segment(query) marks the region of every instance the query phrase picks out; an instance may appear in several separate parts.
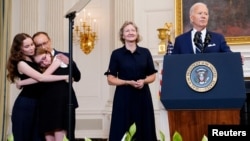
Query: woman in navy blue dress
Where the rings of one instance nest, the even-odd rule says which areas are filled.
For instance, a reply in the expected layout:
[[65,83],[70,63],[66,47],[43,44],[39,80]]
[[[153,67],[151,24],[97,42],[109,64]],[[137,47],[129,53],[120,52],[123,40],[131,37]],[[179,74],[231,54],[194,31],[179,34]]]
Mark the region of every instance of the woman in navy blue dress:
[[111,123],[109,138],[109,141],[118,141],[122,139],[126,131],[128,131],[130,126],[135,122],[136,128],[136,132],[133,138],[136,141],[157,141],[153,106],[151,94],[149,87],[149,84],[155,80],[157,70],[155,69],[150,51],[146,48],[138,46],[137,44],[140,40],[140,35],[139,35],[137,26],[132,22],[129,21],[124,23],[120,30],[120,39],[124,46],[113,51],[111,55],[108,71],[106,73],[109,86],[110,85],[115,85],[116,87],[113,103]]

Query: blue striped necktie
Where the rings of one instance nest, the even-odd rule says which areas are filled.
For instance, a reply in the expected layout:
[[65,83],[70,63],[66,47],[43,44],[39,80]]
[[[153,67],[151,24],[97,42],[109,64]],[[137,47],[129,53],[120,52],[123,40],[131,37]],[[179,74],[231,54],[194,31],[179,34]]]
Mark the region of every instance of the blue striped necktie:
[[196,39],[195,43],[196,49],[196,54],[202,53],[201,50],[203,47],[202,38],[201,34],[203,34],[199,31],[198,30],[195,34],[194,38]]

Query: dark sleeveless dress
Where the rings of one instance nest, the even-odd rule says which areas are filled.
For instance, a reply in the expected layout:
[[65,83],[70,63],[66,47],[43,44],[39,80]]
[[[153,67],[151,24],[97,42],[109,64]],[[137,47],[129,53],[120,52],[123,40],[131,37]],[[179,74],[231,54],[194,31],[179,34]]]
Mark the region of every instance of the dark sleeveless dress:
[[[44,88],[42,83],[35,83],[37,84],[33,84],[24,86],[19,94],[16,99],[13,106],[11,118],[12,124],[12,131],[15,141],[40,141],[44,140],[44,136],[41,134],[39,134],[38,115],[38,104],[40,96],[42,93],[43,88]],[[32,62],[27,61],[23,61],[25,62],[31,67],[39,72],[40,70],[37,64]],[[31,77],[24,74],[19,74],[20,79],[23,80]]]

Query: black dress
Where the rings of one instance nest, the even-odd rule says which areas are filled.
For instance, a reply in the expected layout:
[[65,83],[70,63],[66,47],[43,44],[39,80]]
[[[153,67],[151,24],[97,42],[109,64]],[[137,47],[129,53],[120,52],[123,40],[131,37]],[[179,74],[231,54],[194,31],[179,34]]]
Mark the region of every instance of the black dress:
[[[147,85],[146,83],[142,89],[137,89],[131,86],[127,85],[117,86],[115,92],[113,103],[112,115],[111,122],[109,141],[120,141],[124,135],[126,131],[128,131],[130,126],[134,123],[136,124],[136,133],[134,137],[135,141],[157,141],[153,106],[151,94],[148,83]],[[152,57],[148,49],[137,46],[136,52],[132,53],[124,47],[117,49],[113,51],[110,60],[109,68],[105,75],[110,74],[124,80],[134,80],[145,79],[149,75],[156,73],[157,71],[154,66]]]
[[[67,130],[68,128],[69,114],[68,115],[69,107],[69,83],[64,80],[60,81],[45,83],[46,87],[43,94],[40,99],[39,115],[40,127],[42,133],[51,132],[58,130],[58,129],[62,130]],[[57,75],[68,75],[69,73],[69,67],[65,68],[59,68],[52,74]],[[73,72],[72,77],[76,76],[74,72],[77,72],[73,70],[77,67],[73,63],[72,72]],[[72,87],[72,94],[73,92],[74,91]],[[77,76],[79,76],[78,73]],[[80,78],[75,78],[78,79]]]
[[[77,99],[76,94],[73,88],[71,95],[71,100],[72,106],[71,105],[70,123],[72,124],[68,124],[71,126],[66,128],[68,128],[67,133],[67,138],[70,139],[72,140],[70,141],[75,141],[75,132],[76,116],[76,109],[79,105]],[[74,82],[79,82],[81,78],[81,73],[76,64],[72,59],[72,74],[74,78]],[[64,52],[58,51],[54,49],[54,56],[61,53],[69,57],[70,57],[70,54],[66,52]]]
[[[11,118],[12,124],[12,130],[15,141],[40,141],[44,140],[44,135],[40,134],[39,135],[38,116],[38,104],[41,93],[42,95],[43,85],[40,83],[35,83],[37,84],[24,85],[21,91],[18,95],[15,101],[13,106]],[[37,64],[33,62],[22,60],[25,62],[31,67],[39,72],[40,70]],[[30,78],[28,75],[24,74],[19,74],[19,78],[22,80]]]

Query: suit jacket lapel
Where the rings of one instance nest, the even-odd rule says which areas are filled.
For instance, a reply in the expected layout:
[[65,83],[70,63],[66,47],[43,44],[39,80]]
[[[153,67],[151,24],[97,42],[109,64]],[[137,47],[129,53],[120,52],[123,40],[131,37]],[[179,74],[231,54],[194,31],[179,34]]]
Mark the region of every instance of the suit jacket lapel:
[[194,53],[193,46],[193,39],[191,34],[192,30],[191,28],[191,30],[187,32],[187,37],[188,41],[187,39],[187,44],[189,51]]

